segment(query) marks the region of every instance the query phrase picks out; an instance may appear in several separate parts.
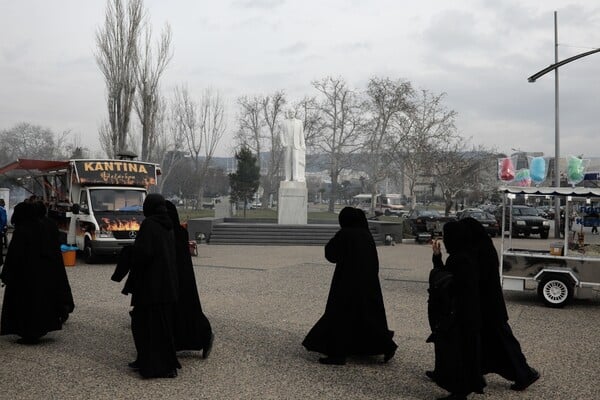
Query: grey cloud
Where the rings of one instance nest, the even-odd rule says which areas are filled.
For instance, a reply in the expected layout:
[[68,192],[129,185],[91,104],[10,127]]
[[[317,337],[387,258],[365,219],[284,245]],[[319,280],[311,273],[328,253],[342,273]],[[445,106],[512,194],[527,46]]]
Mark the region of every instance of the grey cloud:
[[292,55],[302,53],[308,48],[307,44],[303,42],[296,42],[296,43],[278,50],[277,53],[284,55]]
[[281,6],[285,3],[285,0],[236,0],[232,2],[233,7],[234,6],[245,8],[264,9],[269,9]]
[[347,52],[351,51],[350,52],[367,50],[371,50],[373,48],[372,47],[371,43],[365,42],[353,42],[349,43],[344,43],[335,47],[338,51]]

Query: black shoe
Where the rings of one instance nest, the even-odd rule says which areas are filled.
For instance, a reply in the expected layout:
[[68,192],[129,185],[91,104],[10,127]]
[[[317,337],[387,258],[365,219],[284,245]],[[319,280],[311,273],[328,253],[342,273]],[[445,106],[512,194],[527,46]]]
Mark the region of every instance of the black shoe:
[[160,378],[176,378],[178,375],[176,368],[175,370],[170,371],[167,373],[161,376],[158,377]]
[[435,375],[434,371],[428,370],[426,372],[425,370],[425,375],[430,379],[433,381],[435,381]]
[[128,367],[134,370],[138,370],[139,368],[138,362],[136,359],[135,361],[128,363]]
[[209,356],[213,346],[214,339],[214,335],[212,332],[209,341],[206,346],[203,350],[202,358],[205,359]]
[[39,338],[28,338],[24,337],[17,340],[17,343],[25,345],[34,345],[39,343]]
[[538,371],[532,368],[531,367],[532,374],[528,380],[521,382],[516,382],[510,386],[510,389],[516,391],[523,391],[526,389],[540,378],[540,375]]
[[346,361],[345,357],[322,357],[320,358],[319,359],[319,363],[327,365],[345,365]]
[[397,349],[393,349],[393,350],[389,352],[384,354],[384,358],[383,359],[384,363],[386,363],[394,357],[396,350]]

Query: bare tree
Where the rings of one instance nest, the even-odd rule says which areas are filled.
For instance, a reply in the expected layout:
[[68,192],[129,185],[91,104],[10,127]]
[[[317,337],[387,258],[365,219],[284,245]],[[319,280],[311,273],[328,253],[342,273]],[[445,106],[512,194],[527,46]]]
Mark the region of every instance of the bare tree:
[[315,145],[323,127],[322,116],[319,110],[319,105],[315,97],[305,97],[294,105],[294,109],[295,117],[303,121],[305,141],[308,150],[314,149]]
[[360,127],[362,125],[360,107],[356,94],[348,88],[345,82],[342,78],[327,77],[319,81],[312,81],[313,87],[323,96],[319,104],[319,110],[322,116],[321,120],[320,135],[315,142],[315,149],[328,157],[328,166],[332,189],[328,207],[329,212],[334,212],[334,205],[338,196],[338,184],[339,176],[342,170],[351,166],[351,155],[357,151],[361,132]]
[[224,103],[220,95],[208,89],[203,93],[200,103],[196,103],[190,96],[186,87],[182,87],[175,90],[175,97],[172,107],[172,119],[176,135],[182,139],[186,150],[191,156],[194,167],[194,175],[197,179],[196,184],[199,189],[198,196],[198,205],[202,201],[203,183],[217,146],[226,129]]
[[434,154],[435,161],[432,165],[434,178],[432,184],[439,187],[443,195],[445,204],[445,213],[448,215],[457,195],[471,191],[480,189],[483,183],[481,182],[482,172],[488,166],[491,153],[481,147],[477,148],[468,148],[465,139],[459,136],[456,136],[447,141],[439,142],[436,150]]
[[141,127],[141,160],[148,160],[155,144],[157,139],[156,120],[160,104],[159,85],[159,81],[172,56],[170,49],[171,41],[171,30],[169,25],[167,24],[156,46],[156,51],[152,47],[152,29],[146,24],[144,35],[144,40],[138,51],[140,60],[137,65],[137,95],[134,103],[135,109],[140,121]]
[[56,135],[51,129],[27,123],[19,123],[11,128],[0,131],[0,143],[2,143],[0,150],[0,160],[2,164],[13,161],[22,157],[36,159],[52,159],[66,157],[63,153],[66,140],[70,134],[69,130]]
[[400,115],[395,120],[398,130],[398,150],[395,154],[394,161],[397,171],[402,171],[403,177],[408,183],[410,195],[412,199],[412,207],[416,205],[415,191],[420,179],[427,176],[431,176],[435,160],[434,156],[439,143],[450,142],[456,135],[454,121],[457,112],[451,110],[447,110],[443,103],[444,93],[435,95],[426,90],[422,90],[421,95],[413,104],[408,113]]
[[270,148],[268,161],[261,178],[263,189],[262,208],[266,209],[270,205],[269,199],[276,194],[281,174],[281,167],[283,155],[283,149],[280,138],[281,128],[281,120],[283,113],[283,108],[286,103],[285,95],[283,91],[277,91],[271,96],[267,96],[263,98],[262,105],[263,116],[266,128],[266,140],[267,144]]
[[265,125],[262,108],[263,98],[259,96],[252,97],[242,96],[237,101],[239,107],[238,124],[239,129],[236,134],[236,141],[240,147],[245,146],[249,148],[260,159],[260,154],[263,149],[263,143],[262,130]]
[[375,199],[379,184],[393,175],[393,170],[390,166],[397,151],[401,144],[402,137],[395,132],[396,127],[393,122],[395,118],[399,118],[411,109],[411,98],[414,92],[409,81],[393,81],[388,78],[371,78],[366,91],[367,98],[365,106],[368,118],[365,128],[365,141],[361,152],[367,175],[366,183],[372,195],[371,208],[371,213],[374,213]]
[[112,156],[126,148],[131,113],[136,86],[136,74],[138,62],[138,42],[144,18],[143,4],[142,0],[129,0],[126,11],[122,0],[108,0],[104,24],[96,33],[96,42],[97,46],[96,59],[98,65],[104,76],[107,88],[108,126],[100,127],[101,141],[107,141],[110,145]]
[[216,149],[226,130],[226,119],[224,101],[219,93],[210,89],[206,89],[203,94],[201,100],[200,118],[201,122],[200,128],[200,132],[203,156],[199,175],[199,199],[202,200],[204,191],[204,186],[207,175],[211,166],[212,160]]

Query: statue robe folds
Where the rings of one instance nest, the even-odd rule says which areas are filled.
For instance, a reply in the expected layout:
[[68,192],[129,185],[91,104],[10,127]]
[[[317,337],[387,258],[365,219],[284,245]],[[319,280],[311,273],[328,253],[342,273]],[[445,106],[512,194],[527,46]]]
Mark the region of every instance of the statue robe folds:
[[292,181],[305,182],[305,155],[306,149],[303,130],[303,125],[301,120],[295,118],[291,118],[286,120],[282,127],[281,140],[285,150],[284,159],[285,181]]

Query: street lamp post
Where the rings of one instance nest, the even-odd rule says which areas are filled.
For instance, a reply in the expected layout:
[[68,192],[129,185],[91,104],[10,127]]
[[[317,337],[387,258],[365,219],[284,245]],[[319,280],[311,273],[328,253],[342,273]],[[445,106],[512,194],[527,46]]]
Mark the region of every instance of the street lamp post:
[[[558,67],[555,70],[555,151],[554,174],[555,187],[560,187],[560,172],[559,168],[560,146],[560,136],[559,113],[559,82]],[[560,237],[560,196],[554,196],[555,215],[554,222],[554,237],[559,240]],[[558,41],[557,18],[557,11],[554,11],[554,52],[555,64],[558,63]]]
[[[560,187],[560,179],[559,160],[560,156],[559,113],[559,84],[558,69],[559,67],[583,57],[600,52],[600,48],[579,54],[559,62],[558,59],[558,41],[557,18],[557,12],[554,10],[554,15],[555,63],[529,77],[528,80],[531,83],[535,82],[538,78],[553,70],[555,73],[555,149],[554,172],[554,177],[555,187]],[[560,199],[558,196],[554,196],[555,210],[555,238],[560,238]]]

